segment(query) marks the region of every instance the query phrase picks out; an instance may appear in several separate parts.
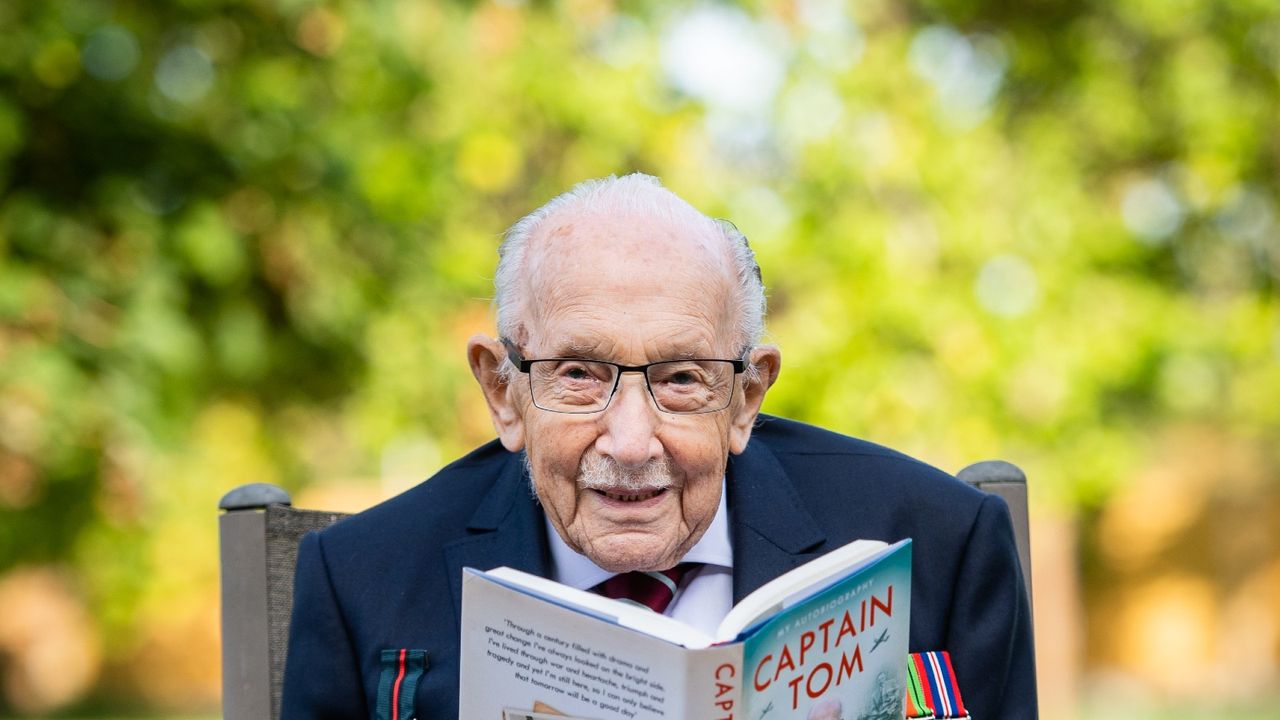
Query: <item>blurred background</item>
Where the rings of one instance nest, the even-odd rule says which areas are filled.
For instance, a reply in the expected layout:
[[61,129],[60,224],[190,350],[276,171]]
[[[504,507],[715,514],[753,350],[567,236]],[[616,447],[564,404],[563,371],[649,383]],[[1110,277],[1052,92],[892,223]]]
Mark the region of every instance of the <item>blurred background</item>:
[[515,219],[581,179],[636,170],[654,173],[704,212],[734,220],[758,251],[772,302],[770,338],[784,349],[784,371],[765,409],[892,445],[952,471],[994,456],[1021,464],[1030,477],[1042,718],[1272,718],[1280,698],[1280,6],[1273,0],[776,0],[725,2],[350,0],[4,0],[0,5],[0,717],[216,717],[220,692],[216,501],[249,480],[279,483],[303,506],[357,511],[410,486],[493,434],[464,360],[464,339],[492,329],[489,301],[499,235]]

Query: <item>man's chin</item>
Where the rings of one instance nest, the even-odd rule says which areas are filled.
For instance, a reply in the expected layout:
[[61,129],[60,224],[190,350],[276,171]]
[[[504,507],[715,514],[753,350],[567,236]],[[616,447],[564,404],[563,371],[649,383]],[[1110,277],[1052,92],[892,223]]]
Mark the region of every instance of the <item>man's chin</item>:
[[625,536],[633,534],[628,533],[621,537],[611,537],[598,540],[589,547],[585,548],[585,555],[601,568],[610,572],[619,573],[635,571],[657,571],[669,569],[680,562],[684,553],[671,550],[670,545],[648,542]]

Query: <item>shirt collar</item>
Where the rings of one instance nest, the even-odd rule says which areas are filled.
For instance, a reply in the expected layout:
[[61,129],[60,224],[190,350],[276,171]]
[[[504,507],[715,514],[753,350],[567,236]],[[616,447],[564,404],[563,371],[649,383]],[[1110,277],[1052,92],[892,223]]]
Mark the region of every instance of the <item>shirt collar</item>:
[[[562,584],[579,589],[589,589],[616,574],[599,567],[587,557],[571,549],[562,539],[548,518],[543,515],[549,539],[553,563],[553,579]],[[711,524],[701,538],[682,560],[701,563],[732,569],[733,560],[727,515],[726,489],[723,479],[719,504]]]

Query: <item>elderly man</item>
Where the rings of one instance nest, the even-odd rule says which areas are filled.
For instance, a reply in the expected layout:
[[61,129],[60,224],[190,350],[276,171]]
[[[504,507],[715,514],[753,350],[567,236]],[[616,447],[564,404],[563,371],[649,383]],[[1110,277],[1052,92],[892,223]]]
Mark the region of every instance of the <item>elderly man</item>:
[[779,376],[780,352],[760,342],[765,304],[760,272],[745,239],[729,224],[710,220],[646,175],[585,182],[519,221],[505,236],[496,277],[498,338],[474,337],[467,355],[499,437],[399,497],[302,540],[282,710],[284,718],[455,718],[457,711],[461,568],[513,566],[586,589],[635,571],[685,570],[666,613],[710,629],[734,602],[775,576],[856,538],[914,539],[911,650],[950,650],[967,706],[981,720],[1035,716],[1035,689],[1028,605],[1017,563],[1008,513],[1004,505],[921,463],[885,448],[759,413],[765,394]]

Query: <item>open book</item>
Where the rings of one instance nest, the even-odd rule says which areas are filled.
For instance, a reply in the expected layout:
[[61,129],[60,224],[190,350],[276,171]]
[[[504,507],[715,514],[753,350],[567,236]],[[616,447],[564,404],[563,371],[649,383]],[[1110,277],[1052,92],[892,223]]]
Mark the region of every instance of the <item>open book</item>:
[[485,572],[467,568],[464,577],[461,658],[460,717],[466,720],[496,720],[569,716],[585,720],[745,718],[749,720],[803,718],[818,703],[840,702],[844,717],[903,717],[909,624],[911,551],[910,539],[892,545],[866,540],[853,542],[782,575],[753,592],[734,607],[712,635],[644,609],[504,567]]

